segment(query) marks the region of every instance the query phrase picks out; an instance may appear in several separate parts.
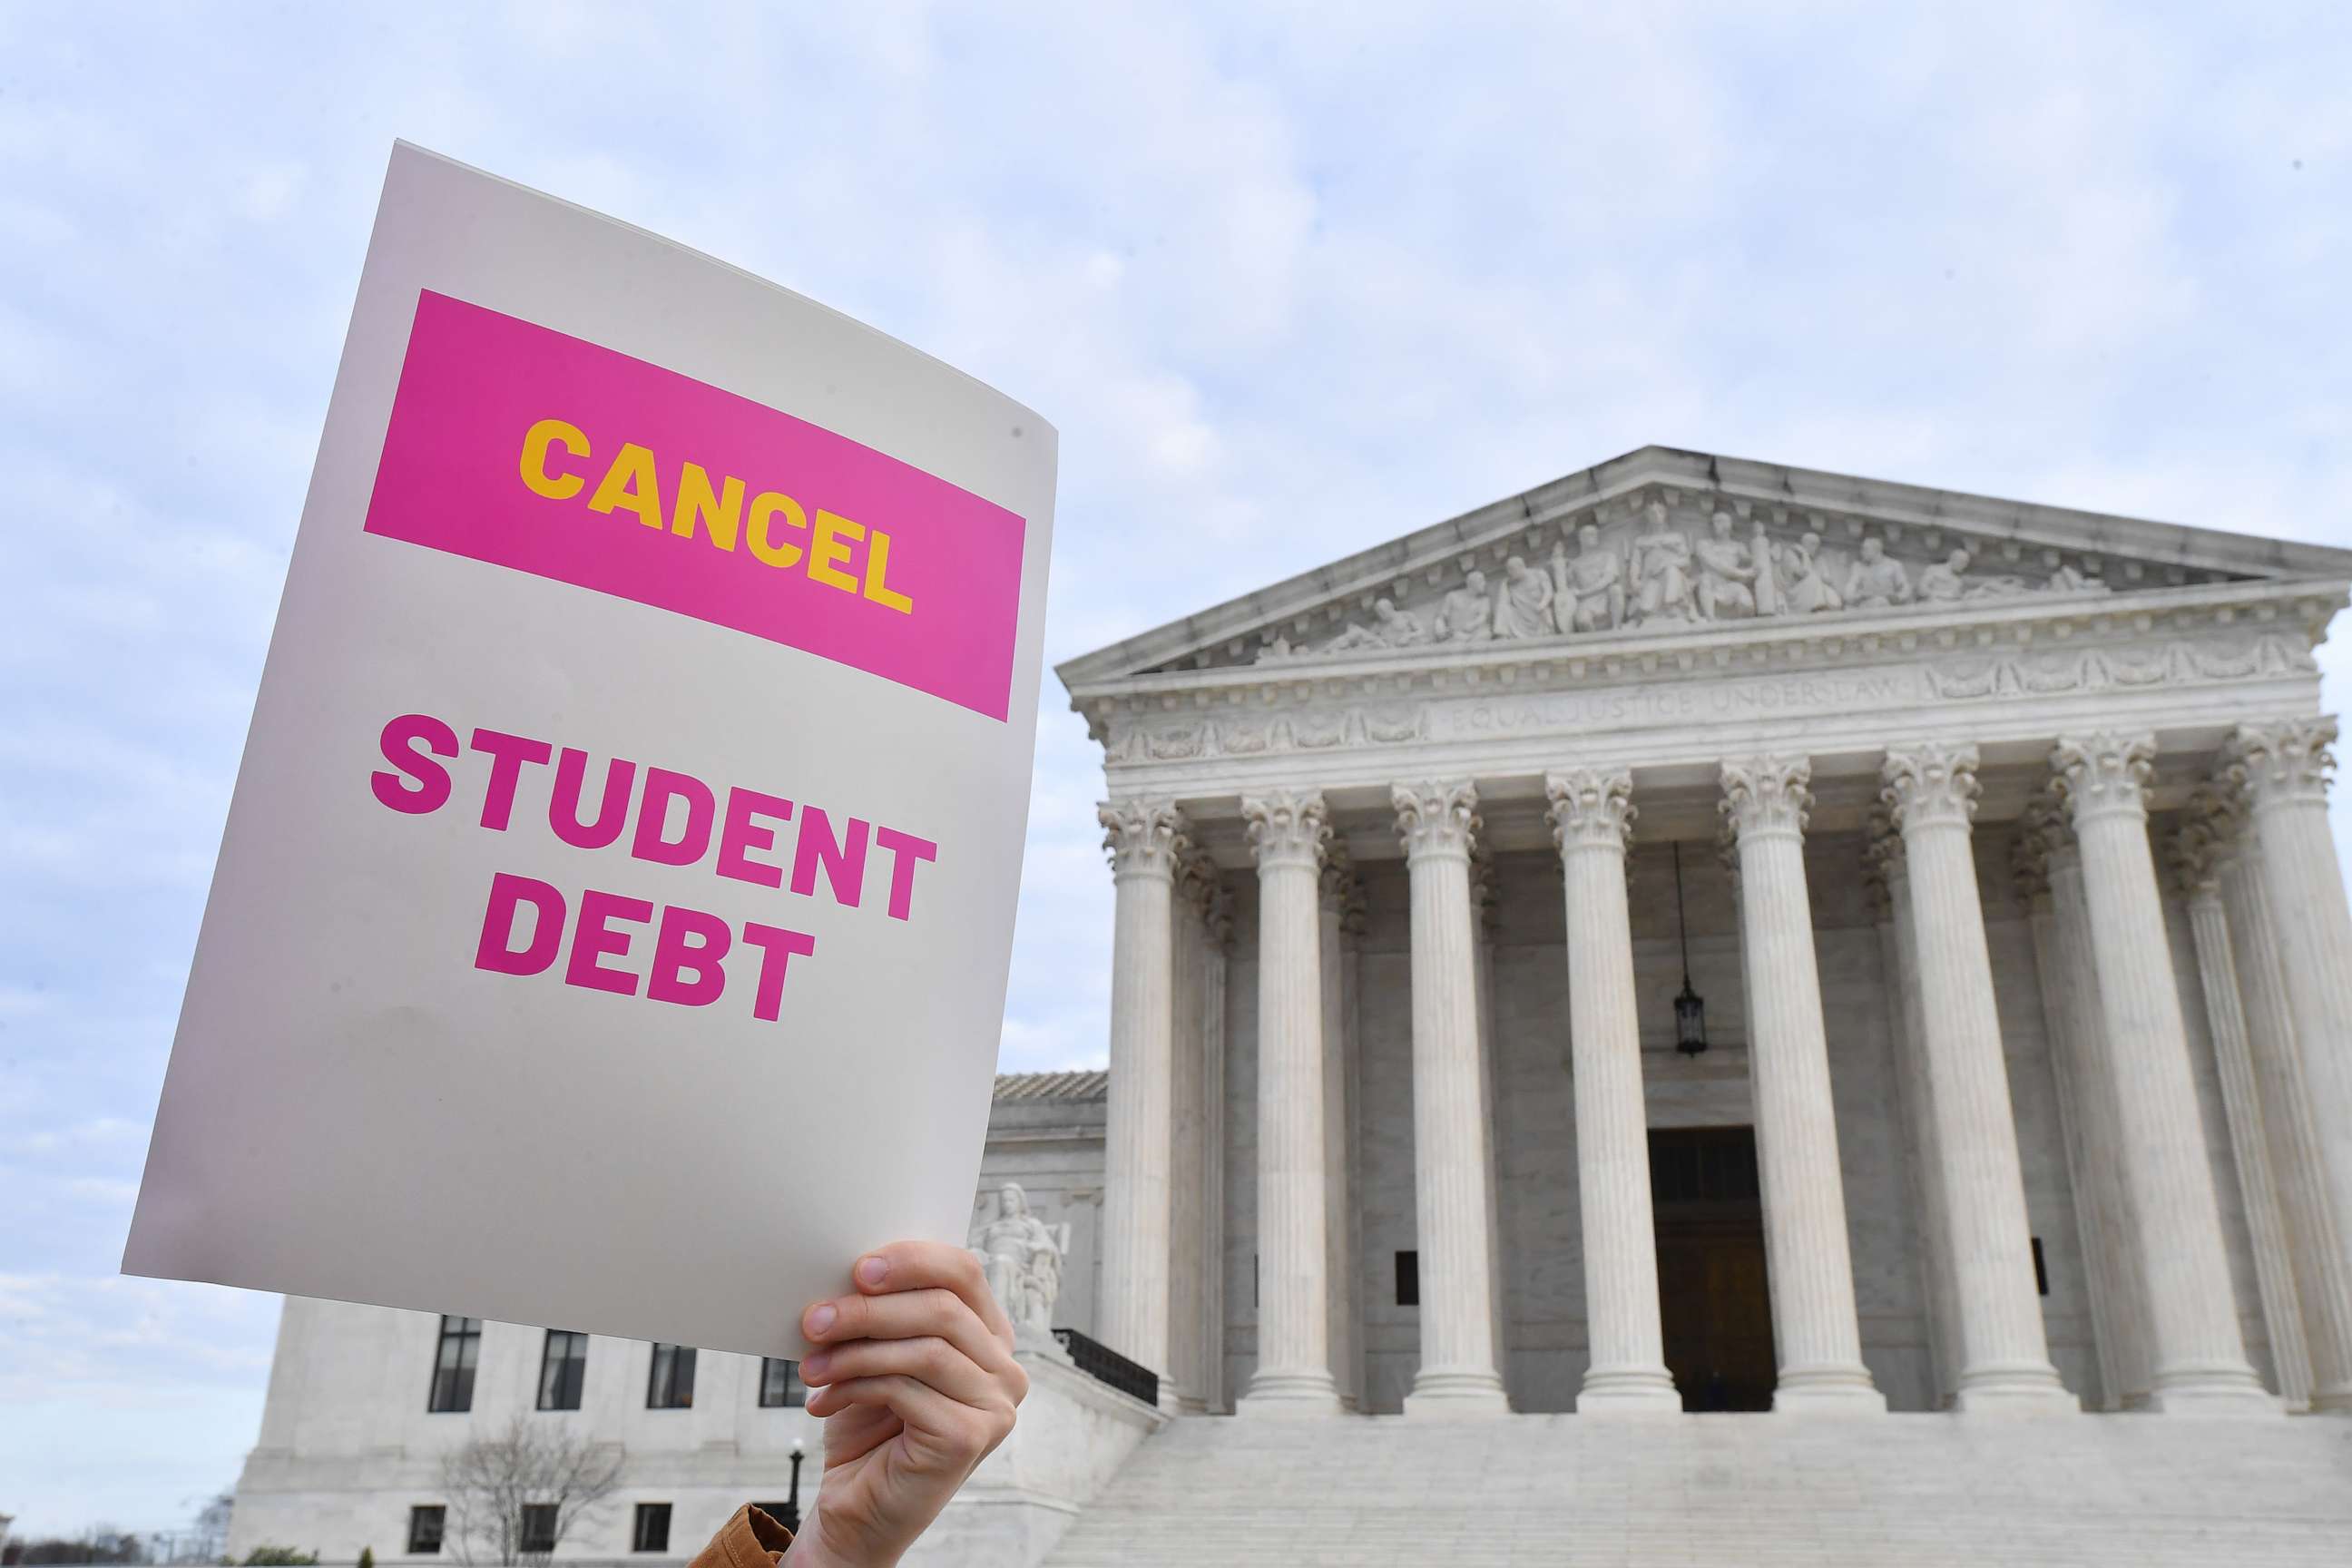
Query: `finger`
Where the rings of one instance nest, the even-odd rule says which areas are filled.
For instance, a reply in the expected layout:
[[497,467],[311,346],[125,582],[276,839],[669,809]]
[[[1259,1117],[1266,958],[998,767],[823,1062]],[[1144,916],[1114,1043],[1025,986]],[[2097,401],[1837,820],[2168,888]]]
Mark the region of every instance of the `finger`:
[[802,1327],[812,1342],[821,1348],[862,1340],[895,1340],[935,1336],[950,1342],[981,1366],[1000,1371],[1013,1361],[1006,1342],[990,1332],[961,1297],[940,1288],[879,1296],[838,1298],[814,1305],[804,1316]]
[[932,1335],[906,1339],[865,1339],[817,1352],[802,1363],[802,1379],[812,1389],[856,1378],[897,1374],[910,1376],[967,1405],[1017,1405],[1026,1391],[1026,1374],[1016,1363],[1000,1371],[985,1370],[946,1340]]
[[849,1464],[882,1446],[904,1429],[902,1421],[886,1407],[854,1406],[824,1423],[823,1464],[826,1471]]
[[807,1407],[812,1415],[828,1415],[856,1406],[886,1407],[904,1424],[907,1436],[936,1461],[966,1473],[997,1447],[1013,1428],[1013,1415],[1009,1407],[985,1409],[963,1405],[913,1378],[899,1374],[854,1379],[828,1385],[809,1394]]
[[1009,1346],[1013,1342],[1013,1330],[1007,1316],[986,1282],[977,1258],[970,1249],[936,1242],[908,1241],[890,1244],[861,1258],[851,1271],[858,1290],[869,1296],[922,1289],[946,1289],[962,1298],[987,1329]]

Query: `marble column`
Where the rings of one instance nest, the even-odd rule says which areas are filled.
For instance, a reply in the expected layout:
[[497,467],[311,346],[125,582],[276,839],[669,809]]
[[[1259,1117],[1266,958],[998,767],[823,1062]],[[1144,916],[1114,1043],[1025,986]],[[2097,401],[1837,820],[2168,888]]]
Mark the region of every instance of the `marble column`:
[[2242,792],[2234,790],[2229,797],[2234,849],[2221,863],[2221,888],[2255,1079],[2312,1369],[2314,1413],[2352,1415],[2352,1261],[2336,1227],[2322,1148],[2304,1077],[2296,1032],[2247,804]]
[[1682,1404],[1664,1361],[1639,1026],[1625,870],[1628,833],[1634,816],[1630,772],[1578,769],[1547,777],[1549,814],[1564,871],[1571,1063],[1586,1307],[1591,1358],[1577,1401],[1578,1413],[1639,1411],[1679,1413]]
[[1307,791],[1244,798],[1242,806],[1260,877],[1258,993],[1258,1364],[1238,1410],[1243,1415],[1334,1413],[1340,1407],[1329,1369],[1328,1241],[1318,877],[1330,830],[1321,793]]
[[1097,809],[1115,877],[1114,942],[1107,1122],[1101,1319],[1105,1343],[1158,1373],[1169,1368],[1169,1268],[1171,1220],[1170,1171],[1172,1138],[1173,880],[1177,861],[1188,847],[1183,818],[1168,801],[1133,800],[1106,804]]
[[2189,925],[2251,1247],[2277,1391],[2292,1412],[2310,1407],[2312,1371],[2283,1215],[2273,1183],[2244,1011],[2221,883],[2222,866],[2231,852],[2228,811],[2210,791],[2200,790],[2171,845]]
[[1203,1262],[1222,1232],[1209,1206],[1209,1167],[1222,1153],[1210,1136],[1206,1000],[1210,946],[1207,921],[1220,885],[1215,866],[1197,852],[1181,859],[1176,876],[1172,1122],[1169,1365],[1161,1384],[1163,1405],[1183,1414],[1206,1413],[1210,1381],[1204,1314],[1208,1307],[1198,1288]]
[[1433,782],[1395,786],[1391,793],[1409,870],[1414,1149],[1423,1359],[1404,1404],[1407,1415],[1505,1411],[1508,1406],[1497,1363],[1491,1304],[1493,1269],[1487,1151],[1468,863],[1477,821],[1472,784]]
[[2080,1111],[2086,1167],[2085,1181],[2096,1224],[2084,1239],[2088,1279],[2095,1301],[2105,1301],[2104,1314],[2095,1310],[2095,1331],[2101,1334],[2102,1370],[2111,1375],[2110,1404],[2120,1411],[2146,1409],[2152,1384],[2145,1270],[2137,1220],[2119,1152],[2124,1136],[2114,1059],[2090,929],[2090,917],[2078,850],[2064,823],[2063,808],[2053,803],[2043,830],[2049,847],[2055,963],[2063,986],[2065,1020],[2060,1038],[2074,1105]]
[[1884,980],[1887,989],[1895,1075],[1906,1131],[1908,1187],[1916,1221],[1934,1408],[1950,1409],[1959,1383],[1957,1309],[1952,1294],[1948,1236],[1943,1219],[1946,1199],[1928,1103],[1927,1073],[1921,1053],[1917,963],[1908,870],[1900,835],[1883,808],[1874,814],[1864,880],[1875,905]]
[[2062,951],[2050,872],[2057,809],[2044,798],[2030,804],[2012,841],[2011,864],[2017,899],[2027,913],[2048,1058],[2064,1153],[2076,1233],[2084,1265],[2084,1300],[2090,1320],[2101,1409],[2119,1408],[2121,1383],[2114,1351],[2113,1301],[2099,1261],[2103,1227],[2094,1192],[2095,1155],[2085,1128],[2085,1110],[2067,993],[2070,983]]
[[2100,732],[2057,742],[2052,765],[2076,834],[2120,1124],[2117,1152],[2138,1231],[2152,1372],[2149,1408],[2175,1414],[2276,1414],[2280,1406],[2263,1389],[2244,1353],[2147,829],[2145,790],[2155,755],[2152,736]]
[[2063,1388],[2049,1358],[2032,1256],[2031,1236],[2000,1027],[1972,847],[1979,755],[1975,746],[1927,742],[1890,749],[1883,768],[1883,798],[1904,840],[1918,966],[1922,1060],[1927,1069],[1928,1110],[1946,1200],[1941,1216],[1949,1242],[1959,1356],[1955,1407],[1961,1411],[2076,1412],[2080,1403]]
[[1357,899],[1356,881],[1345,846],[1336,841],[1328,848],[1318,885],[1318,929],[1323,1046],[1322,1085],[1325,1105],[1325,1180],[1327,1219],[1328,1339],[1333,1381],[1343,1408],[1357,1409],[1360,1401],[1360,1342],[1354,1240],[1357,1206],[1353,1155],[1354,1111],[1352,1061],[1354,1047],[1350,1026],[1352,940],[1347,929],[1351,903]]
[[1738,831],[1759,1156],[1764,1192],[1768,1268],[1772,1279],[1780,1367],[1774,1410],[1884,1411],[1885,1403],[1862,1359],[1823,1018],[1801,838],[1811,803],[1809,761],[1763,756],[1722,763],[1723,807]]
[[[2284,985],[2301,1084],[2325,1192],[2326,1231],[2318,1270],[2335,1275],[2339,1303],[2345,1273],[2352,1270],[2352,921],[2327,817],[2326,797],[2337,727],[2332,717],[2242,726],[2232,738],[2227,756],[2230,775],[2242,793],[2252,825],[2251,871],[2270,926]],[[2337,1413],[2352,1407],[2341,1378],[2327,1377],[2315,1392],[2314,1407]]]

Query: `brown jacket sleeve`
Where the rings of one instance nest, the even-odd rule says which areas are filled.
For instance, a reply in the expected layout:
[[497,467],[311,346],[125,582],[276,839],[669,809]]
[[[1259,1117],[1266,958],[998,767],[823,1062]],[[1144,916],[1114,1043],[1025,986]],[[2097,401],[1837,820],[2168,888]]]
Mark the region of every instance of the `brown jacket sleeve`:
[[690,1568],[772,1568],[792,1540],[791,1532],[757,1507],[747,1504],[736,1511],[691,1562]]

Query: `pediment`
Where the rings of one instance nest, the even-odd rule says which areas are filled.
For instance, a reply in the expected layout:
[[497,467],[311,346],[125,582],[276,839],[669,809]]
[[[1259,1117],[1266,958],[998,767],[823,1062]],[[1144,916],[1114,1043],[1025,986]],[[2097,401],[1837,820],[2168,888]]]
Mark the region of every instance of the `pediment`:
[[1356,658],[1407,662],[1492,646],[1571,643],[1591,637],[1723,629],[1728,625],[1885,614],[1965,615],[2005,603],[2033,604],[2252,581],[2352,578],[2352,552],[1655,447],[1648,447],[1257,591],[1059,667],[1072,692],[1132,676],[1265,665],[1300,669]]

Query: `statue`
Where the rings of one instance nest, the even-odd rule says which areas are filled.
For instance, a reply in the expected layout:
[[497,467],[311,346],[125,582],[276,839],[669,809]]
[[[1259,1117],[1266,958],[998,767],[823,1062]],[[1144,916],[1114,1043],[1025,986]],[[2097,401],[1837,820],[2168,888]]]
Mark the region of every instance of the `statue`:
[[1906,571],[1899,562],[1886,556],[1883,541],[1874,535],[1863,540],[1859,555],[1849,570],[1843,594],[1847,606],[1859,609],[1879,609],[1909,604],[1915,594]]
[[1555,586],[1545,574],[1529,569],[1523,559],[1514,555],[1506,562],[1506,581],[1496,595],[1493,616],[1494,635],[1499,638],[1521,639],[1551,636],[1555,629],[1551,613]]
[[1454,642],[1487,641],[1493,635],[1494,599],[1488,595],[1485,573],[1474,568],[1466,574],[1464,585],[1447,594],[1443,600],[1435,633],[1440,640]]
[[1299,650],[1294,647],[1286,636],[1278,636],[1260,650],[1253,663],[1260,665],[1286,661],[1297,656]]
[[1696,603],[1700,617],[1709,621],[1752,616],[1758,613],[1756,588],[1759,575],[1758,568],[1748,563],[1748,549],[1731,537],[1734,521],[1728,512],[1717,510],[1710,519],[1710,535],[1698,541],[1696,550],[1698,566]]
[[1613,629],[1622,622],[1626,606],[1622,558],[1614,551],[1601,547],[1598,526],[1588,522],[1577,529],[1579,552],[1571,561],[1563,545],[1556,545],[1550,564],[1555,589],[1552,608],[1558,631],[1566,634]]
[[1953,550],[1945,562],[1933,563],[1923,569],[1917,586],[1917,597],[1924,602],[1956,602],[1966,596],[1968,589],[1964,580],[1971,562],[1969,552],[1962,548]]
[[2052,574],[2046,591],[2058,594],[2105,593],[2109,591],[2108,585],[2100,578],[2063,563]]
[[1382,596],[1375,601],[1373,624],[1349,626],[1320,651],[1328,655],[1364,649],[1376,650],[1423,646],[1432,641],[1429,630],[1412,612],[1398,610],[1391,600]]
[[998,1190],[994,1217],[975,1223],[968,1245],[978,1257],[991,1289],[1014,1326],[1017,1340],[1051,1342],[1051,1318],[1059,1292],[1063,1259],[1071,1242],[1069,1223],[1050,1226],[1032,1214],[1023,1187],[1008,1182]]
[[1691,569],[1691,546],[1688,538],[1667,522],[1667,510],[1663,502],[1652,501],[1643,510],[1649,531],[1633,541],[1639,589],[1637,602],[1642,620],[1696,620]]
[[1805,614],[1842,609],[1844,598],[1822,573],[1819,564],[1822,542],[1818,532],[1804,531],[1797,543],[1780,547],[1776,568],[1780,608],[1790,613]]

